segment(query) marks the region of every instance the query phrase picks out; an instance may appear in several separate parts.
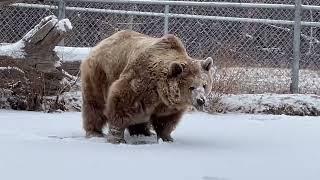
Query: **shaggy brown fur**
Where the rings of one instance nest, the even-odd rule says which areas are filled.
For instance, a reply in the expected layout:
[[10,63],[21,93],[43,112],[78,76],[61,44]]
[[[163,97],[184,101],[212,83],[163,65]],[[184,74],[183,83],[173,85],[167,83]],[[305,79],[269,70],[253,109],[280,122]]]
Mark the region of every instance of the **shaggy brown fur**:
[[[166,141],[174,141],[170,134],[175,128],[178,124],[182,116],[186,109],[179,109],[171,108],[162,103],[155,110],[151,117],[151,123],[157,133],[158,137]],[[212,87],[213,70],[212,65],[212,59],[208,57],[205,61],[201,60],[195,60],[201,67],[201,72],[200,76],[196,77],[193,83],[192,89],[192,94],[193,102],[197,102],[196,108],[201,109],[203,108],[201,103],[205,103],[206,97],[211,93]],[[130,135],[151,135],[150,130],[150,124],[146,123],[140,123],[142,124],[137,124],[133,126],[129,126]]]
[[[83,98],[83,111],[84,127],[87,136],[103,136],[102,131],[103,127],[107,122],[109,126],[108,142],[115,143],[125,142],[123,135],[125,128],[129,128],[130,134],[150,134],[148,123],[151,121],[157,133],[158,137],[166,141],[172,141],[170,134],[180,118],[187,105],[192,104],[192,92],[190,89],[193,85],[196,77],[200,77],[201,66],[187,55],[186,51],[181,41],[176,37],[172,35],[167,35],[161,38],[154,38],[132,31],[120,31],[99,43],[92,51],[87,59],[82,62],[81,67],[81,74]],[[168,121],[173,123],[162,123]]]

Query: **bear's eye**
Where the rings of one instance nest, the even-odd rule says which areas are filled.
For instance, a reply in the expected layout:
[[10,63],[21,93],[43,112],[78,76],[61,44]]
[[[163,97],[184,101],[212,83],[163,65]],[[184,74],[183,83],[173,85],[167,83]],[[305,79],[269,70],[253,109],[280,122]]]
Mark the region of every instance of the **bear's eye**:
[[189,90],[191,91],[195,89],[195,87],[190,87]]
[[203,88],[206,89],[207,87],[206,83],[204,86],[203,84]]

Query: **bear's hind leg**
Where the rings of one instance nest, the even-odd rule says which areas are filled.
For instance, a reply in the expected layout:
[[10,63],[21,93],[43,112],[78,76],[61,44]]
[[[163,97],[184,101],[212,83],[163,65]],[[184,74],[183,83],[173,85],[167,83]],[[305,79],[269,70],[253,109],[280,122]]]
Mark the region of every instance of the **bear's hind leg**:
[[83,104],[82,110],[83,122],[83,126],[86,132],[86,137],[104,137],[105,135],[103,132],[103,128],[107,121],[107,119],[103,113],[104,105],[95,101],[92,101],[88,102],[84,101]]
[[176,126],[179,122],[183,114],[183,112],[179,112],[165,116],[159,116],[153,115],[151,118],[152,123],[153,127],[157,134],[157,138],[159,141],[160,137],[163,141],[168,142],[173,142],[174,140],[171,136],[172,131],[174,130]]

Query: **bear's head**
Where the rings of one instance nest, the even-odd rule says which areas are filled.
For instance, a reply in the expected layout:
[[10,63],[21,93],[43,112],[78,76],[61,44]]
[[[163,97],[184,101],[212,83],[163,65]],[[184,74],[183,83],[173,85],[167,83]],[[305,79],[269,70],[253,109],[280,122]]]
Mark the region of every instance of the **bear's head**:
[[195,61],[200,67],[200,74],[197,75],[193,81],[193,83],[191,87],[190,87],[192,91],[192,101],[194,106],[199,107],[203,106],[206,102],[206,100],[208,96],[211,92],[212,91],[213,75],[213,69],[212,67],[213,63],[213,59],[210,57],[209,57],[204,60],[195,60]]
[[204,60],[196,60],[188,56],[187,52],[180,39],[173,35],[168,34],[164,36],[147,50],[148,57],[153,62],[157,62],[157,66],[161,68],[156,71],[163,75],[157,76],[157,91],[161,101],[168,106],[189,106],[187,105],[201,106],[205,104],[206,97],[211,91],[212,80],[211,77],[211,68],[214,61],[210,57]]
[[212,67],[213,61],[210,57],[204,60],[190,60],[184,63],[178,62],[172,62],[169,66],[167,79],[166,83],[159,81],[158,92],[162,100],[166,105],[171,106],[179,105],[183,106],[188,105],[192,105],[198,107],[204,105],[206,101],[206,97],[210,94],[212,87]]

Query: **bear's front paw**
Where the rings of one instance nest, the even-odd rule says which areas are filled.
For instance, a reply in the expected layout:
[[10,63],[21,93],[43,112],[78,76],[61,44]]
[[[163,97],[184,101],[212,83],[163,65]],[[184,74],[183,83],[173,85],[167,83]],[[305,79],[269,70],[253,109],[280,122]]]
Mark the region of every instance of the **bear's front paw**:
[[126,144],[126,142],[123,138],[119,138],[112,135],[109,135],[108,133],[106,140],[107,138],[107,142],[113,144],[122,144],[120,143],[125,144]]
[[107,142],[114,144],[126,143],[126,141],[124,139],[124,129],[120,128],[119,128],[115,126],[110,125],[108,134],[107,135]]

